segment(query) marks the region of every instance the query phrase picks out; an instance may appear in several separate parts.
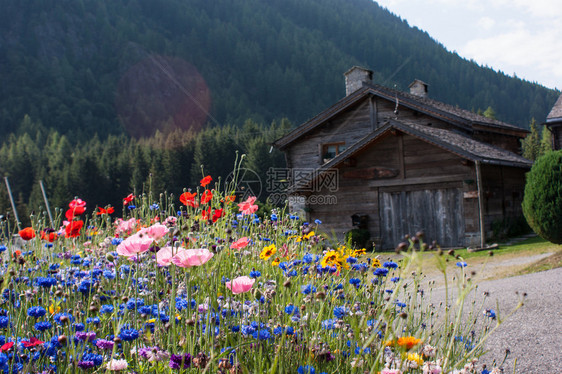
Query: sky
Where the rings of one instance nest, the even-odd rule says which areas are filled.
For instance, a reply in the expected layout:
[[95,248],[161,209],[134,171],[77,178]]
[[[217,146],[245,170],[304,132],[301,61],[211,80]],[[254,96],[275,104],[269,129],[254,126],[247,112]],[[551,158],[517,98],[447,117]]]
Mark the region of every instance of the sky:
[[509,75],[514,76],[552,88],[562,89],[562,0],[376,0],[379,4],[408,22],[409,26],[415,26],[425,31],[434,39],[445,46],[447,50],[457,52],[460,56]]

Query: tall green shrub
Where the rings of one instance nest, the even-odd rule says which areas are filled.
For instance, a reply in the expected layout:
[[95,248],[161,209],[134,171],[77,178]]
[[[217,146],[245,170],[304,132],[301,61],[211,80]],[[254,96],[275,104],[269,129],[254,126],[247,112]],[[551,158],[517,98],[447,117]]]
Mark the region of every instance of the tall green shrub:
[[561,151],[549,152],[543,156],[536,160],[531,170],[527,175],[524,199],[522,205],[524,215],[531,228],[544,239],[557,244],[562,244],[562,149]]

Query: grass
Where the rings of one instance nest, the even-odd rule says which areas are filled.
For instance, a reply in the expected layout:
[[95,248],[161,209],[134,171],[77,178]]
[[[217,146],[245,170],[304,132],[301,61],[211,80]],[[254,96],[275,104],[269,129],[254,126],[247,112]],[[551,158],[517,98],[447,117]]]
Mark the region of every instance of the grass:
[[[562,246],[551,243],[537,236],[510,245],[500,244],[498,248],[488,251],[469,252],[465,249],[459,249],[452,251],[444,251],[443,255],[449,272],[453,271],[458,261],[466,261],[477,281],[497,279],[551,269],[562,266]],[[438,283],[442,283],[442,277],[437,266],[438,262],[436,252],[426,252],[423,257],[422,268],[427,280],[434,280]],[[398,260],[401,256],[392,252],[375,252],[373,256],[377,256],[383,261],[389,259]],[[550,253],[553,254],[546,257],[542,256]],[[534,262],[532,257],[538,257]]]

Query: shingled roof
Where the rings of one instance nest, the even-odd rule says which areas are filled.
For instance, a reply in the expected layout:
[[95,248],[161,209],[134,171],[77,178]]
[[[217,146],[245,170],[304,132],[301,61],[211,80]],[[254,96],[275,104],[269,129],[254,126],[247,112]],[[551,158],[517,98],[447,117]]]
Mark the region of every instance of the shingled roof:
[[[374,143],[390,131],[397,130],[410,135],[455,154],[461,157],[475,162],[478,161],[484,164],[498,165],[516,167],[530,169],[532,165],[532,161],[507,150],[485,143],[476,140],[456,132],[417,124],[415,122],[403,120],[389,120],[385,124],[375,131],[364,137],[331,160],[323,165],[310,175],[316,177],[326,170],[337,167],[350,157]],[[310,178],[304,178],[289,189],[293,191],[304,187],[310,182]]]
[[554,121],[558,121],[562,120],[562,94],[561,94],[554,105],[547,117],[547,123]]
[[377,96],[392,101],[398,101],[398,106],[404,106],[433,117],[441,119],[465,130],[471,131],[477,129],[481,130],[505,132],[511,133],[517,136],[524,137],[529,131],[519,127],[497,120],[493,119],[447,104],[425,97],[417,96],[380,85],[363,83],[363,87],[351,94],[341,99],[335,104],[317,115],[295,129],[285,136],[277,140],[273,144],[278,148],[283,149],[294,141],[318,127],[338,114],[362,100],[369,95]]

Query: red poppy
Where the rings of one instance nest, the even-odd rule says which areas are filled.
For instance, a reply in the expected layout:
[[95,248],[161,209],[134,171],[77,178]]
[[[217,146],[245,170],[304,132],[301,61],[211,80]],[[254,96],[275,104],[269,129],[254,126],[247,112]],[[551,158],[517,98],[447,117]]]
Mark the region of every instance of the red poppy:
[[86,202],[78,198],[76,198],[69,203],[69,207],[72,209],[81,208],[85,208],[86,204]]
[[14,342],[10,342],[6,343],[0,347],[0,351],[7,351],[9,350],[14,346]]
[[23,345],[27,348],[32,347],[43,344],[44,342],[34,337],[31,337],[29,341],[22,341]]
[[213,214],[212,219],[213,222],[215,222],[220,218],[223,216],[223,209],[216,209]]
[[114,209],[113,207],[109,207],[106,209],[99,207],[98,206],[99,211],[95,214],[99,215],[106,214],[110,214],[114,213]]
[[71,208],[66,211],[65,216],[67,219],[68,220],[72,220],[73,218],[78,216],[84,213],[85,211],[85,207],[74,207],[76,208]]
[[209,176],[204,177],[200,182],[201,186],[203,187],[207,186],[212,180],[212,177],[208,175]]
[[66,236],[71,238],[79,236],[84,223],[83,223],[82,219],[77,221],[72,221],[65,227]]
[[133,199],[137,196],[134,196],[132,193],[127,196],[127,197],[123,199],[123,205],[128,205],[131,201],[132,203]]
[[41,234],[41,239],[46,240],[50,242],[54,242],[58,237],[58,235],[56,232],[47,230],[43,230],[40,234]]
[[195,201],[194,201],[196,194],[197,193],[184,192],[184,193],[180,195],[180,202],[181,202],[185,205],[193,207],[197,207],[197,205]]
[[206,189],[201,197],[201,204],[205,204],[209,202],[212,198],[213,196],[212,191]]
[[203,209],[201,213],[201,218],[204,220],[208,220],[211,216],[211,207],[206,208],[208,209]]
[[30,227],[27,227],[19,231],[19,233],[18,233],[21,238],[26,241],[33,239],[36,235],[34,230]]

